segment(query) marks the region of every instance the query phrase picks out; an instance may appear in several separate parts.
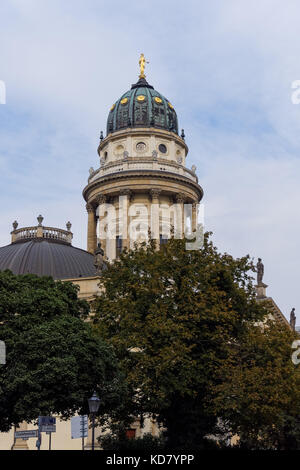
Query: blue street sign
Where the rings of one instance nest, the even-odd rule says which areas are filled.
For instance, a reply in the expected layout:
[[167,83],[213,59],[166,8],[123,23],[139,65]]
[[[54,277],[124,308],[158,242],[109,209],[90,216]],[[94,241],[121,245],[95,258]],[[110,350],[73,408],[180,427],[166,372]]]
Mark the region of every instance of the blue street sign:
[[47,416],[41,416],[39,417],[40,421],[40,425],[43,426],[52,426],[56,424],[56,419],[55,417]]

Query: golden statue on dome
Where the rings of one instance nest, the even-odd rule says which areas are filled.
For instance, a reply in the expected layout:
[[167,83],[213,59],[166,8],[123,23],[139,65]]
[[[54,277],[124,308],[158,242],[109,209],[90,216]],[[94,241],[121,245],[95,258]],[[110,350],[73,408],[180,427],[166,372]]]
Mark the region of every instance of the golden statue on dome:
[[141,79],[144,78],[144,79],[146,78],[145,73],[145,64],[150,62],[146,62],[146,60],[143,53],[142,52],[139,60],[140,72],[139,78]]

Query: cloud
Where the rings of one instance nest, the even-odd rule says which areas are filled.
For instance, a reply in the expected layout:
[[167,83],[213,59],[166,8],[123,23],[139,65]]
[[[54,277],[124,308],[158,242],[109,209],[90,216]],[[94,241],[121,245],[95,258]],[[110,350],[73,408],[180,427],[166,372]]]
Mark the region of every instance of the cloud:
[[107,114],[112,103],[136,81],[138,73],[138,56],[142,51],[150,62],[146,70],[148,80],[174,104],[189,147],[188,165],[196,164],[200,184],[205,188],[206,226],[214,231],[214,238],[219,248],[239,256],[246,253],[264,258],[268,291],[286,314],[300,303],[298,280],[299,187],[300,107],[291,103],[292,82],[300,78],[300,44],[298,40],[300,5],[295,1],[262,0],[250,3],[232,0],[204,2],[189,0],[183,3],[134,1],[125,3],[120,1],[39,0],[1,2],[0,11],[2,22],[0,34],[0,80],[6,81],[7,105],[0,105],[0,153],[1,195],[0,244],[9,243],[9,232],[12,221],[17,218],[21,226],[35,224],[36,217],[41,211],[48,225],[63,226],[70,218],[75,233],[74,244],[85,248],[86,238],[86,215],[81,192],[87,181],[89,167],[98,167],[97,147],[100,130],[105,130]]

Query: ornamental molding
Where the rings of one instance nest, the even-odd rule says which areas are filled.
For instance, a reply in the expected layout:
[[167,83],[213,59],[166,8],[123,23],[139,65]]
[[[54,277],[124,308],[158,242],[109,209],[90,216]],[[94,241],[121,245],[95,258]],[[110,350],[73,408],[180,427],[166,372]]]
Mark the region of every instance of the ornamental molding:
[[118,180],[130,179],[139,178],[145,179],[150,177],[154,177],[163,181],[171,181],[182,184],[189,187],[197,193],[200,201],[202,198],[204,193],[202,187],[197,183],[192,181],[190,178],[170,172],[164,172],[153,170],[126,170],[121,173],[112,173],[99,178],[96,181],[89,184],[83,189],[83,196],[86,201],[88,198],[88,194],[94,189],[100,186],[102,187],[105,183],[109,183]]
[[95,213],[95,210],[92,204],[91,203],[87,203],[86,205],[86,209],[88,213]]
[[95,199],[95,200],[97,204],[97,205],[101,205],[106,203],[107,201],[108,203],[108,199],[106,195],[102,194],[98,195]]
[[148,136],[154,136],[158,138],[160,137],[166,139],[170,141],[175,141],[179,146],[184,147],[186,151],[186,156],[188,153],[188,147],[184,140],[178,135],[172,132],[154,127],[140,128],[128,128],[117,131],[113,133],[108,134],[100,143],[98,147],[98,154],[109,142],[113,142],[117,140],[123,139],[125,137],[129,136],[142,138]]
[[149,191],[150,197],[153,201],[153,199],[158,199],[162,191],[159,189],[152,189]]
[[121,189],[119,193],[120,196],[126,196],[130,201],[133,197],[133,192],[132,190],[128,188],[123,188],[125,189]]
[[177,195],[176,193],[175,199],[177,203],[184,203],[186,199],[186,196],[184,194],[180,193],[178,193]]

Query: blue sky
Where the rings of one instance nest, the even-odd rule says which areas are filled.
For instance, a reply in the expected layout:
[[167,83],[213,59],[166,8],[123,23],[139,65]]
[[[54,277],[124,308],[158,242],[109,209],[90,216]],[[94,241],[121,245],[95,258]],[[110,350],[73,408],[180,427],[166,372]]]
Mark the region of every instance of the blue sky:
[[81,192],[87,181],[89,167],[98,167],[97,147],[100,131],[105,130],[108,111],[113,102],[137,80],[139,55],[142,51],[150,62],[146,71],[148,81],[174,104],[177,112],[180,127],[185,129],[187,143],[189,147],[188,166],[196,165],[200,184],[204,189],[205,217],[206,229],[214,231],[214,240],[220,250],[239,256],[249,253],[253,257],[262,257],[265,265],[265,282],[269,285],[268,292],[286,315],[295,306],[300,321],[299,259],[300,153],[300,106],[291,103],[292,81],[300,79],[299,1],[256,0],[165,1],[39,0],[0,0],[0,79],[6,82],[7,104],[0,106],[0,192],[1,198],[0,245],[9,244],[11,224],[16,218],[21,226],[35,224],[37,214],[43,213],[47,225],[63,227],[68,219],[73,223],[74,245],[86,248],[86,214]]

